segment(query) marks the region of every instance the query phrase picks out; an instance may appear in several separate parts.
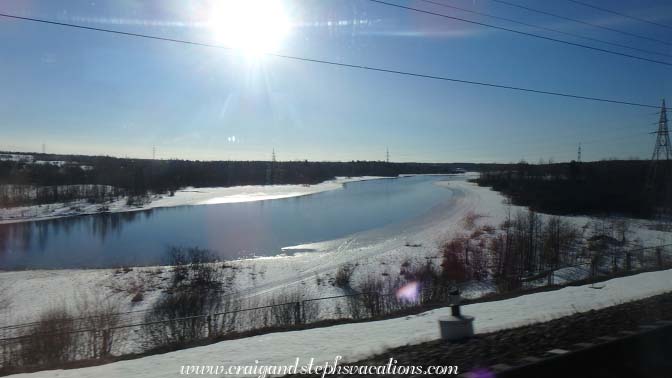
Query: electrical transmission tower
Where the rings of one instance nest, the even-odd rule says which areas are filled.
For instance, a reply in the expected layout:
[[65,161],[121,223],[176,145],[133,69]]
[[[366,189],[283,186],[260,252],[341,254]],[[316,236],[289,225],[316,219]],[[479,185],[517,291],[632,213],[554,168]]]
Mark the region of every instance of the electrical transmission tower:
[[670,160],[672,153],[670,149],[670,142],[668,128],[667,124],[668,120],[667,118],[665,101],[663,99],[660,114],[660,118],[658,124],[657,138],[652,157],[652,161],[664,160],[662,158],[665,160]]
[[386,148],[386,163],[389,163],[390,161],[390,157],[389,148]]
[[578,148],[577,158],[577,162],[581,163],[581,156],[582,152],[581,143],[579,143]]
[[275,180],[275,173],[276,155],[275,150],[273,147],[271,162],[268,164],[266,172],[266,185],[270,185],[274,184]]
[[[657,136],[652,156],[645,189],[646,200],[652,208],[657,208],[665,213],[670,211],[672,201],[672,197],[670,191],[670,159],[672,156],[672,147],[670,143],[667,114],[665,102],[663,98],[660,112],[660,116],[658,124],[658,129],[655,133]],[[660,205],[662,199],[662,207]]]

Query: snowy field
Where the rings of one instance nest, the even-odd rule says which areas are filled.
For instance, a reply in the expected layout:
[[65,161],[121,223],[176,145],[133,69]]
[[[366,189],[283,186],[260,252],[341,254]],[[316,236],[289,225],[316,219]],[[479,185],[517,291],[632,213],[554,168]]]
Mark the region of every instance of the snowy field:
[[[125,197],[110,203],[105,204],[108,212],[122,212],[144,210],[154,208],[182,206],[247,202],[303,196],[341,188],[348,182],[376,179],[380,179],[384,177],[370,176],[346,178],[341,177],[315,185],[262,185],[227,187],[195,188],[187,188],[176,191],[174,196],[162,195],[155,195],[151,197],[151,202],[143,206],[128,206]],[[65,203],[4,208],[0,208],[0,224],[50,219],[89,214],[95,214],[100,212],[101,204],[91,204],[84,200]]]
[[[358,233],[337,240],[287,247],[285,256],[239,260],[228,263],[235,269],[227,269],[231,290],[236,292],[238,296],[259,303],[270,296],[285,292],[301,291],[305,299],[331,296],[344,294],[343,290],[328,283],[333,278],[338,267],[347,264],[357,264],[352,278],[353,288],[370,276],[383,275],[393,277],[398,276],[403,264],[420,266],[428,260],[439,266],[439,246],[448,238],[465,231],[464,219],[467,214],[480,214],[479,224],[500,225],[509,211],[514,212],[519,208],[504,205],[502,196],[496,192],[465,181],[444,181],[436,184],[446,186],[453,192],[448,202],[435,208],[425,215],[403,223]],[[0,323],[14,324],[32,321],[44,310],[63,305],[76,312],[78,303],[84,298],[98,297],[113,298],[120,303],[120,312],[148,309],[165,288],[170,269],[160,268],[162,273],[157,275],[157,268],[149,267],[120,272],[110,269],[50,270],[17,271],[0,273],[0,295],[11,303],[0,314]],[[629,239],[639,238],[648,246],[671,242],[669,233],[649,230],[644,222],[632,221]],[[495,289],[485,284],[470,286],[464,294],[468,297],[477,297]],[[587,217],[563,217],[583,228],[595,219]],[[144,287],[144,301],[137,303],[131,303],[135,287]],[[212,200],[215,196],[194,200],[201,201]]]
[[[441,308],[416,315],[382,321],[348,324],[290,332],[274,333],[230,341],[127,361],[123,361],[100,366],[71,370],[46,371],[29,374],[20,374],[15,377],[57,377],[61,378],[90,377],[104,378],[111,377],[160,377],[179,376],[180,365],[253,365],[257,359],[259,365],[292,365],[297,357],[305,364],[313,357],[316,364],[334,360],[335,356],[342,356],[344,362],[353,362],[395,347],[415,344],[439,338],[438,318],[451,314],[449,308]],[[481,333],[516,327],[554,319],[579,312],[603,308],[672,291],[672,271],[667,270],[614,279],[602,283],[602,289],[593,289],[589,285],[565,288],[555,291],[532,294],[506,300],[475,304],[464,306],[463,313],[476,317],[475,332]]]

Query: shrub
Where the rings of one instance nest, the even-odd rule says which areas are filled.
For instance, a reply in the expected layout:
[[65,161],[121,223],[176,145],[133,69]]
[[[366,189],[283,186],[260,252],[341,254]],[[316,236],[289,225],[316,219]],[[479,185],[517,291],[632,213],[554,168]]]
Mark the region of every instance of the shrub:
[[139,291],[132,297],[131,302],[134,303],[142,302],[144,299],[144,295],[142,291]]
[[195,248],[189,249],[189,271],[190,285],[194,286],[201,289],[218,289],[221,285],[221,275],[215,263],[216,259],[212,253],[206,250]]
[[468,240],[461,238],[457,238],[449,241],[442,247],[442,262],[441,264],[443,280],[447,282],[459,283],[467,281],[469,277],[465,262],[463,258],[466,254]]
[[171,247],[168,252],[168,263],[173,266],[172,287],[176,288],[182,285],[188,285],[195,288],[204,290],[217,289],[221,288],[221,272],[215,263],[216,259],[215,255],[210,251],[196,247],[191,248]]
[[339,266],[336,272],[334,285],[337,287],[347,289],[351,289],[351,279],[357,265],[348,264],[344,264]]
[[381,301],[381,296],[394,291],[390,289],[384,280],[376,276],[369,275],[359,287],[359,292],[362,294],[358,301],[353,301],[351,305],[357,304],[363,306],[368,316],[374,318],[380,315],[384,312]]
[[7,292],[8,288],[3,286],[0,286],[0,312],[4,312],[9,308],[10,308],[12,302],[10,297]]
[[319,301],[308,300],[305,292],[299,286],[293,290],[284,290],[272,297],[267,303],[271,306],[269,309],[269,319],[264,326],[284,327],[294,325],[307,324],[319,319]]
[[282,327],[300,324],[302,323],[302,316],[301,303],[302,299],[300,293],[296,292],[283,292],[270,299],[270,314],[273,326]]
[[476,239],[482,236],[485,232],[480,228],[475,230],[474,230],[470,236],[471,239]]
[[470,230],[476,227],[476,221],[483,216],[472,211],[470,211],[463,217],[462,221],[463,225],[466,229]]
[[141,207],[151,202],[151,200],[149,196],[145,195],[132,195],[128,196],[126,201],[126,205],[130,207]]
[[183,248],[173,247],[168,250],[168,264],[173,267],[172,281],[173,280],[172,284],[174,287],[179,285],[182,281],[188,278],[188,261],[187,257],[186,252]]
[[495,232],[495,228],[491,225],[490,224],[486,224],[481,227],[481,228],[483,231],[489,234],[493,234]]
[[208,336],[207,331],[205,314],[210,313],[212,302],[205,293],[193,290],[181,290],[174,293],[166,295],[155,302],[145,318],[145,323],[154,323],[144,326],[144,330],[148,339],[149,344],[153,347],[180,345]]
[[348,313],[351,319],[358,320],[367,318],[369,315],[366,310],[366,306],[362,295],[351,295],[346,298],[346,302]]
[[219,311],[230,311],[235,304],[231,297],[222,295],[222,273],[215,262],[215,256],[207,250],[196,248],[183,248],[173,247],[168,252],[169,263],[173,265],[173,272],[172,285],[164,296],[154,303],[150,311],[146,316],[146,323],[152,323],[144,328],[149,342],[154,347],[177,346],[186,344],[199,339],[216,336],[232,328],[235,321],[235,316],[218,316],[214,318],[209,315]]
[[[90,297],[84,296],[78,306],[80,322],[84,328],[97,330],[97,332],[88,332],[83,335],[89,339],[81,346],[87,349],[80,352],[81,354],[95,358],[103,357],[111,354],[115,339],[118,334],[119,330],[114,328],[120,323],[120,302],[98,296]],[[142,295],[142,292],[137,293]]]
[[47,365],[54,366],[74,359],[77,353],[76,349],[75,334],[71,332],[75,330],[74,318],[63,308],[55,308],[42,313],[36,323],[31,327],[27,329],[20,340],[20,357],[22,365]]

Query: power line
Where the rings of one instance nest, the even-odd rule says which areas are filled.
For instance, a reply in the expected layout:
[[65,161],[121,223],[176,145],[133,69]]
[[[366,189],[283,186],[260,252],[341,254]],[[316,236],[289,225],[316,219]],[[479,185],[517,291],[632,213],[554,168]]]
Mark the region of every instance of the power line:
[[576,0],[566,0],[568,1],[605,12],[617,15],[634,20],[662,27],[669,29],[672,29],[672,26],[667,25],[641,18],[619,12],[609,9],[597,6],[591,4]]
[[[351,64],[325,60],[308,58],[296,56],[271,53],[264,53],[264,55],[277,58],[356,69],[361,70],[386,73],[427,79],[452,82],[472,85],[510,90],[522,92],[577,99],[598,102],[641,107],[658,109],[658,105],[653,105],[620,100],[589,96],[560,92],[484,82],[417,73],[355,64]],[[0,13],[0,17],[29,21],[39,23],[69,27],[85,30],[101,32],[119,35],[197,46],[222,49],[223,50],[239,52],[241,50],[234,48],[220,45],[163,37],[121,31],[46,20],[12,15]]]
[[660,52],[640,48],[596,38],[591,37],[542,26],[532,24],[516,20],[510,18],[502,17],[482,12],[480,12],[435,1],[429,0],[416,0],[438,6],[457,10],[495,19],[502,20],[524,26],[552,32],[586,40],[597,42],[622,48],[630,49],[636,51],[663,56],[672,57],[672,55]]
[[[554,155],[563,154],[569,157],[576,154],[576,141],[580,140],[582,146],[599,143],[604,146],[614,145],[625,140],[633,140],[633,138],[646,136],[652,134],[646,130],[624,135],[618,135],[611,137],[590,139],[586,140],[579,135],[566,137],[567,141],[552,144],[562,149],[549,150],[554,147],[552,145],[544,149],[543,142],[540,144],[535,141],[520,141],[514,142],[502,141],[492,142],[488,145],[497,147],[501,146],[524,145],[536,144],[543,149],[537,150],[527,150],[523,151],[523,156],[528,159],[548,157]],[[476,154],[480,157],[492,157],[496,160],[495,156],[501,157],[502,153],[489,154],[483,155],[482,142],[480,145],[476,144],[467,145],[461,144],[457,146],[448,146],[447,149],[451,152],[458,152],[462,155],[472,156]],[[397,153],[397,157],[409,158],[417,155],[411,154]]]
[[513,3],[503,0],[489,0],[491,1],[526,10],[532,12],[546,15],[569,21],[570,21],[593,27],[602,29],[630,36],[655,42],[663,44],[668,46],[672,46],[672,43],[667,42],[662,40],[637,34],[592,23],[568,17],[545,11]]
[[[170,323],[194,319],[214,317],[257,310],[276,308],[283,306],[294,305],[299,302],[286,302],[274,304],[243,308],[225,311],[200,313],[195,315],[138,323],[120,324],[107,328],[107,330],[130,328],[149,325],[158,324]],[[0,338],[0,342],[9,342],[36,336],[40,337],[102,331],[94,327],[92,328],[80,328],[68,331],[58,332],[46,332],[35,335],[20,335]],[[645,246],[638,246],[634,243],[630,243],[636,248],[614,251],[610,255],[624,254],[668,247],[672,244],[665,244]],[[375,294],[374,292],[358,292],[360,293],[336,295],[304,299],[300,301],[302,303],[307,302],[327,300]],[[24,323],[0,327],[7,329],[16,329],[32,327],[40,322],[39,321],[34,322]],[[108,315],[112,317],[120,317],[126,314],[153,311],[151,309],[114,313]],[[567,264],[551,271],[555,272],[565,268],[574,267],[581,267],[587,263]],[[83,317],[71,318],[71,320],[89,320],[101,318],[103,316],[87,316]],[[390,296],[395,295],[394,293],[378,294],[384,296]],[[364,260],[365,256],[353,259],[356,261]]]
[[[581,144],[584,145],[608,142],[619,142],[625,140],[631,140],[635,137],[640,137],[651,134],[651,132],[645,131],[638,131],[640,132],[630,133],[626,135],[619,135],[611,137],[585,140],[581,140]],[[450,151],[457,151],[463,153],[477,152],[482,151],[482,146],[476,145],[461,145],[456,147],[450,147]],[[529,141],[521,141],[517,143],[503,141],[501,142],[489,143],[490,146],[501,146],[522,145],[520,144],[528,145],[533,143],[538,144],[536,141],[531,142]],[[578,135],[575,137],[562,138],[567,140],[567,142],[547,142],[560,146],[566,146],[575,145],[577,139],[582,138]],[[575,151],[573,147],[562,151],[554,151],[556,152]],[[544,153],[553,153],[545,150]]]
[[445,18],[490,28],[509,32],[530,37],[536,38],[568,45],[606,53],[654,63],[668,66],[672,66],[672,63],[638,56],[629,54],[573,42],[545,36],[494,25],[453,16],[412,7],[396,4],[380,0],[368,0],[368,1],[384,5],[421,13]]

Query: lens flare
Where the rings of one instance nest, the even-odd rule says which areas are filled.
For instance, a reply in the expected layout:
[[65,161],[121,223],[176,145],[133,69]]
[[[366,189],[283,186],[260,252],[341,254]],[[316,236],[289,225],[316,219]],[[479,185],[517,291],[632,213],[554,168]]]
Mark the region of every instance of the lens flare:
[[487,369],[477,369],[470,372],[471,376],[477,378],[495,378],[495,374],[491,371]]
[[418,299],[420,286],[418,282],[412,281],[399,288],[396,292],[396,299],[403,300],[412,302],[416,302]]
[[211,11],[209,25],[214,34],[214,38],[220,43],[232,48],[240,49],[249,54],[256,55],[277,51],[283,40],[290,31],[291,26],[281,0],[241,0],[237,1],[229,0],[215,2]]

